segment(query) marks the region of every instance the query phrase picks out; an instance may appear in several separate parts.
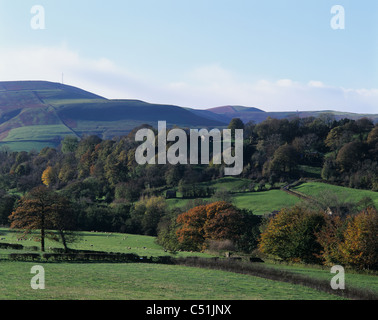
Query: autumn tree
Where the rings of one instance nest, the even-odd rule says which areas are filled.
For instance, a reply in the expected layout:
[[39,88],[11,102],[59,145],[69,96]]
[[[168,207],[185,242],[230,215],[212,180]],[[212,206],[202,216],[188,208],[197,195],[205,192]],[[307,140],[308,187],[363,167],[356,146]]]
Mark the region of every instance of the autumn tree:
[[344,232],[344,241],[339,245],[339,249],[342,255],[343,262],[353,267],[360,269],[378,269],[378,213],[376,209],[368,208],[352,218]]
[[367,138],[367,143],[373,146],[374,145],[378,143],[378,125],[376,125],[370,132]]
[[40,186],[33,189],[27,194],[19,200],[17,207],[9,217],[11,224],[11,228],[16,229],[24,230],[24,236],[35,230],[40,230],[40,234],[39,239],[41,243],[41,251],[45,251],[45,238],[49,236],[56,240],[56,235],[49,230],[57,229],[58,231],[66,250],[67,239],[65,237],[65,231],[73,227],[73,218],[69,209],[70,207],[69,202],[44,186]]
[[207,219],[206,206],[202,205],[193,208],[186,212],[178,216],[177,223],[182,226],[176,231],[176,233],[179,241],[184,250],[201,251],[205,238],[204,225]]
[[321,246],[321,250],[317,255],[321,260],[324,265],[330,266],[341,263],[343,259],[339,248],[344,239],[344,231],[348,223],[339,215],[325,215],[324,224],[320,230],[316,234],[316,240]]
[[55,172],[54,168],[50,166],[49,166],[43,171],[41,179],[44,185],[48,187],[53,183],[55,182],[56,175]]
[[[178,216],[177,221],[180,227],[176,231],[177,237],[183,249],[196,251],[200,251],[206,249],[208,241],[215,240],[215,241],[230,240],[238,245],[241,239],[245,241],[248,237],[242,237],[252,230],[252,224],[246,224],[247,221],[253,222],[245,217],[252,214],[239,209],[231,204],[224,201],[219,201],[206,205],[202,205],[195,207],[184,213]],[[246,249],[245,243],[242,244]]]
[[295,207],[282,209],[277,215],[269,220],[261,235],[259,245],[259,249],[262,253],[280,258],[289,261],[315,262],[320,251],[321,247],[316,241],[316,234],[324,223],[324,214],[320,212],[308,210],[300,206],[293,206]]

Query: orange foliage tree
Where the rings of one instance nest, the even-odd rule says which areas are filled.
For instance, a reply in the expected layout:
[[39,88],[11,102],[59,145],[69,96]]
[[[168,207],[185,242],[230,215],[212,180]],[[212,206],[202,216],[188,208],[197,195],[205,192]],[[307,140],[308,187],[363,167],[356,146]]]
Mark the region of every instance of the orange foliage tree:
[[378,211],[372,208],[368,208],[352,218],[344,232],[344,241],[338,246],[343,258],[344,263],[353,267],[360,269],[378,269]]
[[329,266],[341,263],[342,259],[342,255],[339,249],[340,245],[344,239],[344,231],[347,226],[348,222],[344,220],[338,215],[325,215],[325,223],[319,232],[316,233],[316,241],[320,244],[322,248],[320,252],[317,256],[322,260],[323,264]]
[[207,240],[227,240],[236,241],[241,237],[243,226],[243,219],[241,211],[231,204],[223,201],[219,201],[211,204],[198,206],[178,216],[177,222],[180,226],[176,232],[177,238],[183,249],[198,251],[206,249],[207,244]]

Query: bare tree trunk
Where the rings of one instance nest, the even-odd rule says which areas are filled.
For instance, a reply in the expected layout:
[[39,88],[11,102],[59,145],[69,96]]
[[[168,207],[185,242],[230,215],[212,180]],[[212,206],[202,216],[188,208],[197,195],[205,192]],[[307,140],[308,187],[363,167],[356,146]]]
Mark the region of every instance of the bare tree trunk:
[[65,235],[63,230],[61,230],[59,231],[62,241],[62,243],[64,247],[64,251],[67,253],[69,250],[67,246]]

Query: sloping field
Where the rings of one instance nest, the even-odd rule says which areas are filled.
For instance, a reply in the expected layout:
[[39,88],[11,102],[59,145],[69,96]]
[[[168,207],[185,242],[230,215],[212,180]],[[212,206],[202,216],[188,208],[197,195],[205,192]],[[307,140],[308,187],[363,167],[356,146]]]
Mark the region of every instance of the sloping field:
[[296,197],[288,194],[281,190],[270,190],[270,191],[247,193],[241,193],[234,196],[234,204],[238,207],[244,209],[252,210],[253,213],[259,215],[281,210],[282,208],[294,206],[296,204],[301,200]]
[[378,192],[366,190],[355,189],[332,185],[324,183],[318,182],[308,182],[292,188],[294,190],[302,193],[316,198],[320,198],[325,196],[330,195],[336,196],[340,200],[344,202],[352,202],[356,203],[363,199],[363,198],[368,197],[372,199],[378,208]]

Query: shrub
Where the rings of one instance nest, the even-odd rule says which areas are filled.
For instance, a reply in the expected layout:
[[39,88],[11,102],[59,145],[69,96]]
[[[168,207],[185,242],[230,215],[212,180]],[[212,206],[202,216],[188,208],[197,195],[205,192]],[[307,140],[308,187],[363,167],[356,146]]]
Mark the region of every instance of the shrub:
[[4,243],[0,243],[0,249],[10,249],[19,250],[23,250],[23,245],[17,244]]
[[16,261],[35,261],[40,260],[40,254],[34,253],[22,253],[24,254],[16,253],[12,253],[8,255],[9,260]]

